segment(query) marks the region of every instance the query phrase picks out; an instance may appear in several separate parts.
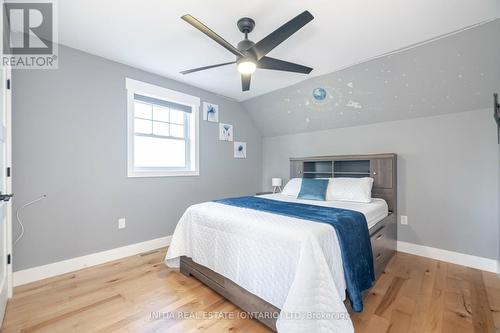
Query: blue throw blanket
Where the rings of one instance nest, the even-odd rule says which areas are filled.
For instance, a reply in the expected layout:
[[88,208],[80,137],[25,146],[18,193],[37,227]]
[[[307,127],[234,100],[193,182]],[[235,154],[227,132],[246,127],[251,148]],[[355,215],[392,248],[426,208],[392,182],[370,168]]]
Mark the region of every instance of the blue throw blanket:
[[336,231],[341,251],[345,278],[348,296],[353,310],[360,313],[363,309],[362,291],[370,288],[375,279],[371,244],[366,219],[362,213],[350,210],[327,207],[298,203],[293,203],[248,196],[249,197],[241,197],[215,200],[215,202],[228,205],[257,210],[317,222],[330,224]]

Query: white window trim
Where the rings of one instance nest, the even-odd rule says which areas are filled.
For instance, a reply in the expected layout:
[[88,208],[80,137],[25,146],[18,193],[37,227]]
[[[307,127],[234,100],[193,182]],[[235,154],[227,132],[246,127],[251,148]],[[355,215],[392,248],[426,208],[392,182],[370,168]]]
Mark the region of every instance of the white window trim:
[[[199,118],[200,98],[176,91],[150,84],[128,78],[126,78],[127,102],[127,173],[128,177],[161,177],[184,176],[199,176]],[[191,150],[191,162],[194,158],[194,170],[187,170],[183,169],[179,170],[164,168],[158,168],[158,172],[153,168],[148,169],[136,170],[134,166],[134,93],[138,93],[144,95],[190,106],[192,107],[190,129],[195,131],[190,134],[190,145],[194,145],[194,150]]]

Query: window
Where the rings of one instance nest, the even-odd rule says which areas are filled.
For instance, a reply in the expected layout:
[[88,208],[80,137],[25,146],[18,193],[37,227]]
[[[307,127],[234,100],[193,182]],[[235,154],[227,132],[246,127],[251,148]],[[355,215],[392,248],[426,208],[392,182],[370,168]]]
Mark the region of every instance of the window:
[[182,176],[199,175],[198,146],[198,117],[200,98],[127,78],[126,83],[128,102],[128,177]]

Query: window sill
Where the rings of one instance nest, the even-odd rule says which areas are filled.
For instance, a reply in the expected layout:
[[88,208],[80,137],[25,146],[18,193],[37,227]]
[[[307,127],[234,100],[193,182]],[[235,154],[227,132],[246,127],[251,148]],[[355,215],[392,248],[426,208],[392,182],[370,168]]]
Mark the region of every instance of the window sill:
[[127,176],[129,178],[143,178],[164,177],[177,177],[196,176],[200,176],[199,171],[187,171],[165,172],[139,172],[135,171],[137,172],[129,172]]

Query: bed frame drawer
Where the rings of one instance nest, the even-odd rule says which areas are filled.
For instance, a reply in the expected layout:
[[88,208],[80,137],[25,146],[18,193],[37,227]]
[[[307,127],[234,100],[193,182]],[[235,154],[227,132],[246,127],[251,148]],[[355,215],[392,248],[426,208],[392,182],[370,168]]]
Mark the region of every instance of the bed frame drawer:
[[373,255],[375,273],[376,279],[383,272],[388,262],[396,250],[397,228],[395,214],[390,213],[389,215],[370,229],[370,237]]
[[180,256],[181,263],[180,268],[181,268],[181,273],[186,273],[182,271],[182,270],[189,271],[190,275],[193,275],[205,282],[205,280],[209,282],[206,284],[211,284],[210,287],[220,289],[220,288],[224,289],[225,281],[224,277],[218,274],[204,266],[200,265],[196,263],[190,258],[185,256]]
[[193,276],[244,311],[254,314],[260,312],[269,315],[256,318],[269,328],[275,332],[277,331],[276,326],[276,320],[281,310],[253,294],[244,289],[229,279],[215,272],[204,266],[198,264],[190,258],[185,256],[181,256],[180,263],[180,269],[181,273],[187,276]]

